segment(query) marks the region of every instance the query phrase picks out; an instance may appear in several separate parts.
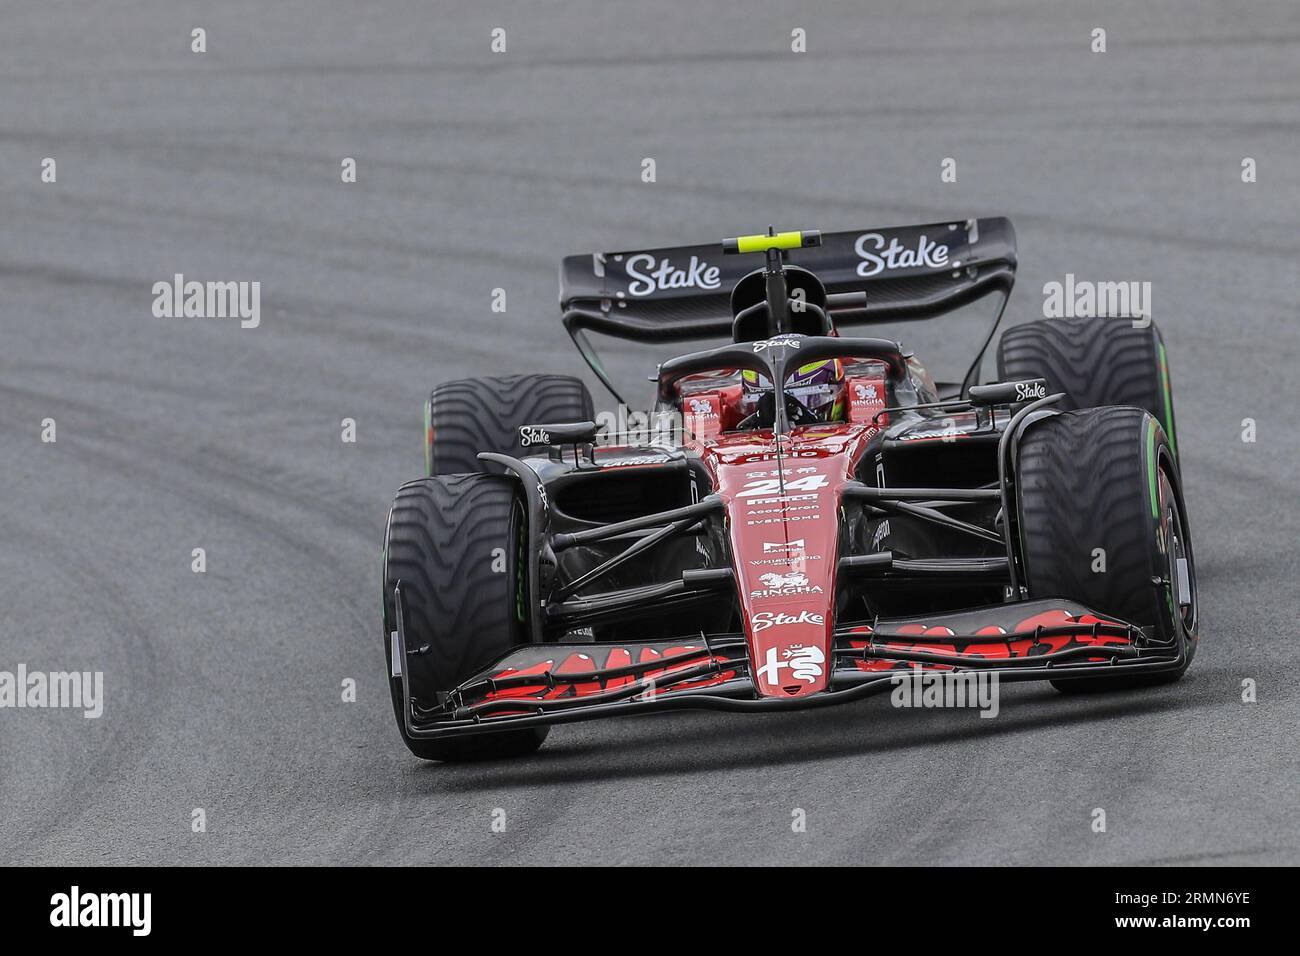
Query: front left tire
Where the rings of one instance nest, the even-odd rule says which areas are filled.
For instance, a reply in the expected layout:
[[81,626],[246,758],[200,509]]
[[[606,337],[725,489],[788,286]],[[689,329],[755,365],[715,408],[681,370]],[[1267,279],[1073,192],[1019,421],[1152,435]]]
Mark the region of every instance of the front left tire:
[[[1182,641],[1186,656],[1179,669],[1140,675],[1056,680],[1052,685],[1066,693],[1171,683],[1181,678],[1190,664],[1198,642],[1195,569],[1178,466],[1162,426],[1149,412],[1137,407],[1104,407],[1065,412],[1031,423],[1019,442],[1016,481],[1019,526],[1029,598],[1066,598],[1133,624],[1153,627],[1156,639],[1174,646]],[[1183,574],[1191,599],[1185,606],[1180,595],[1179,574]]]

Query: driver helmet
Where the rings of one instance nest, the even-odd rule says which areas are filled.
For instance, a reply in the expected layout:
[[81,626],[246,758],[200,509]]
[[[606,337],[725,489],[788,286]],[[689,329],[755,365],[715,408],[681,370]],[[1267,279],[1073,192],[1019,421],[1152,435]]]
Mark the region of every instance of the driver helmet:
[[[821,421],[835,421],[839,416],[838,402],[844,377],[841,360],[831,359],[812,362],[799,367],[787,380],[785,390],[787,395],[795,397]],[[765,377],[751,370],[743,370],[742,375],[742,397],[746,407],[753,407],[761,395],[773,389],[772,383]]]

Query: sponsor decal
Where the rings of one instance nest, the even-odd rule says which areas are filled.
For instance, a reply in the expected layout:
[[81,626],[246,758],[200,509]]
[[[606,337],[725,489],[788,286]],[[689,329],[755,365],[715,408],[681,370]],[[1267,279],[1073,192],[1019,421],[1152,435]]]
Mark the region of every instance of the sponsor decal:
[[817,594],[823,592],[823,587],[816,585],[810,585],[807,575],[800,571],[782,572],[767,572],[759,576],[759,581],[764,585],[763,589],[751,591],[750,596],[756,598],[765,598],[806,594]]
[[767,340],[759,340],[752,343],[754,352],[761,352],[769,348],[778,347],[787,347],[797,349],[801,347],[801,342],[798,338],[790,337],[780,337]]
[[954,438],[966,435],[971,429],[960,427],[954,423],[950,423],[941,428],[922,431],[911,431],[897,437],[901,440],[908,441],[942,438]]
[[807,645],[796,644],[783,648],[778,658],[778,650],[774,647],[767,649],[765,663],[758,670],[758,676],[769,685],[779,683],[781,669],[789,668],[794,679],[810,684],[815,682],[823,673],[822,665],[825,661],[825,656],[820,647]]
[[854,400],[858,402],[869,402],[874,403],[879,401],[879,390],[875,383],[858,383],[854,385]]
[[[728,463],[755,463],[769,461],[779,461],[800,458],[813,458],[826,457],[826,453],[813,450],[792,450],[778,454],[774,452],[740,456]],[[811,433],[805,432],[805,437],[809,437]]]
[[630,256],[626,260],[625,269],[629,279],[627,292],[631,295],[640,297],[664,290],[690,288],[713,290],[720,288],[720,269],[693,255],[685,267],[677,268],[665,257],[657,263],[653,255],[643,253]]
[[804,495],[786,495],[767,498],[757,499],[747,502],[748,505],[756,505],[775,504],[783,502],[808,501],[815,501],[819,499],[818,494],[806,494]]
[[766,587],[774,589],[789,587],[800,587],[808,585],[808,579],[806,575],[800,572],[781,573],[769,572],[760,576],[760,580]]
[[689,412],[696,417],[717,418],[717,411],[712,401],[706,399],[688,398]]
[[775,627],[787,626],[794,624],[807,624],[820,625],[824,624],[824,618],[820,613],[804,610],[796,614],[788,614],[781,612],[771,612],[765,611],[754,614],[751,620],[752,630],[756,633]]
[[797,539],[787,542],[763,542],[763,553],[802,551],[805,546],[805,539]]
[[633,456],[610,461],[602,461],[600,464],[602,468],[613,468],[644,465],[661,464],[670,461],[670,455],[648,455],[646,456]]
[[884,235],[878,233],[865,233],[856,240],[854,250],[863,261],[857,266],[857,274],[862,277],[871,277],[887,270],[920,267],[939,269],[949,266],[949,246],[928,239],[926,235],[920,235],[915,248],[904,247],[896,236],[891,238],[886,248]]
[[1016,382],[1015,385],[1016,401],[1024,401],[1045,398],[1047,393],[1045,383],[1041,380],[1036,381]]
[[781,505],[776,507],[747,510],[746,514],[751,516],[769,514],[774,514],[787,512],[808,511],[816,511],[820,509],[820,504],[810,504],[808,505]]
[[548,431],[539,426],[521,426],[519,429],[519,439],[522,447],[529,447],[533,445],[548,445],[552,444],[551,437]]
[[758,567],[771,566],[781,566],[792,567],[800,565],[806,561],[815,561],[823,559],[821,555],[808,555],[800,554],[783,557],[764,559],[754,559],[747,562],[752,566]]

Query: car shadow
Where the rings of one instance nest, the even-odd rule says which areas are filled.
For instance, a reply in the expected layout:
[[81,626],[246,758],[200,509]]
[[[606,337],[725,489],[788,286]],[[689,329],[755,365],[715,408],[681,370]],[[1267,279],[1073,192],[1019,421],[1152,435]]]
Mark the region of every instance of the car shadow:
[[1188,681],[1176,688],[1152,689],[1066,697],[1046,687],[1003,694],[998,716],[983,719],[973,710],[895,708],[879,698],[821,710],[745,715],[698,712],[672,713],[594,722],[578,737],[571,726],[557,728],[541,750],[528,758],[463,764],[426,764],[414,775],[431,790],[461,792],[684,776],[724,771],[799,765],[858,756],[891,755],[1080,725],[1093,725],[1153,714],[1184,712],[1214,706],[1197,695],[1183,693]]

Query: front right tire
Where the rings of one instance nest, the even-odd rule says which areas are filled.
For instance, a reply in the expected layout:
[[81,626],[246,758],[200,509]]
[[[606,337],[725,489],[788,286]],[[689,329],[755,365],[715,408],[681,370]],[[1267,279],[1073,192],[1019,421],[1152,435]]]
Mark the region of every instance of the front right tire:
[[405,609],[404,622],[407,656],[403,662],[415,706],[432,707],[446,693],[530,638],[530,620],[527,541],[527,510],[516,479],[502,475],[464,474],[418,479],[399,488],[388,517],[383,564],[384,647],[394,708],[401,737],[416,757],[446,761],[519,756],[537,750],[547,735],[548,727],[528,727],[482,735],[439,739],[412,737],[406,730],[401,680],[391,676],[392,634],[396,627],[394,588],[401,581]]

